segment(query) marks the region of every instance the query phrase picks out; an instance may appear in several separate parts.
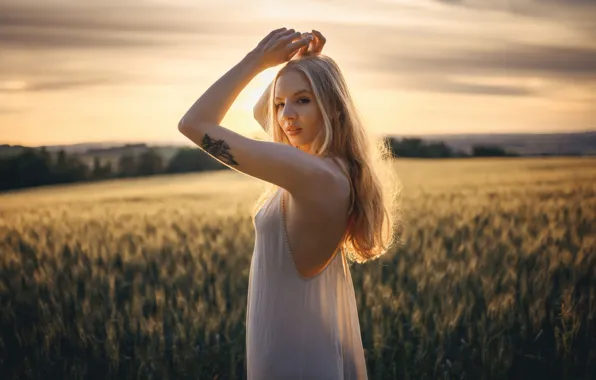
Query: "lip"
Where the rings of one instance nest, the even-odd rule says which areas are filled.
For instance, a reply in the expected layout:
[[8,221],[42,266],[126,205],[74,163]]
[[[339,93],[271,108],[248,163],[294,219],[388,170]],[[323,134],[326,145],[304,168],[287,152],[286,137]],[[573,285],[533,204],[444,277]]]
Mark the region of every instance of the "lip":
[[287,130],[286,128],[286,133],[291,136],[296,135],[300,133],[302,129],[300,128],[288,128]]

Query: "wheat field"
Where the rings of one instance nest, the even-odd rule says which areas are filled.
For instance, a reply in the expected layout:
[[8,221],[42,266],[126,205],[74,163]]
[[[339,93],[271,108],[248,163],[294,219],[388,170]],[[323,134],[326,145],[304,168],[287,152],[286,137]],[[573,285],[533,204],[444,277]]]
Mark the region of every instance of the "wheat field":
[[[0,379],[245,379],[245,313],[249,267],[254,241],[250,210],[263,184],[242,174],[227,172],[175,175],[35,189],[0,195]],[[596,158],[503,158],[499,159],[395,160],[395,169],[403,185],[403,243],[377,261],[351,266],[369,375],[369,379],[596,379]]]

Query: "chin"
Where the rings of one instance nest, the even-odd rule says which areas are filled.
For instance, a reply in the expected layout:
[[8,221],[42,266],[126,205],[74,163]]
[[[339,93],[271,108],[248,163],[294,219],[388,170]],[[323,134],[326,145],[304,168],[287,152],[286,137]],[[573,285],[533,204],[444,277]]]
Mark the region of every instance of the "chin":
[[294,146],[300,146],[310,144],[308,143],[310,142],[305,139],[293,137],[289,137],[289,139],[290,143]]

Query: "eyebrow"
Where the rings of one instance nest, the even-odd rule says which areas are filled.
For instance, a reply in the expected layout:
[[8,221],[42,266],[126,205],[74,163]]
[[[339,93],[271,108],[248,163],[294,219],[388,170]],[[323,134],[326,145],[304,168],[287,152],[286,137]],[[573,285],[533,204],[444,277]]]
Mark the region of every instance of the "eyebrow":
[[[303,92],[311,93],[310,92],[310,91],[306,89],[302,89],[298,91],[293,94],[293,96],[295,96]],[[280,99],[280,97],[276,96],[275,99]]]

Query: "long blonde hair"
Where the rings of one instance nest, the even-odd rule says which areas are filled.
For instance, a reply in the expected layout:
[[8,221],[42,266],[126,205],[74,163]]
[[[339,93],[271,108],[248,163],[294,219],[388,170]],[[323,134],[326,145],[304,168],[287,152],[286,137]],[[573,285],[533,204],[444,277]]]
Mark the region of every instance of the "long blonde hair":
[[[277,120],[274,102],[274,93],[277,80],[285,72],[292,70],[303,73],[310,83],[324,121],[324,140],[314,153],[319,156],[334,156],[346,163],[352,185],[353,205],[351,220],[340,246],[351,261],[361,263],[378,258],[389,250],[397,240],[400,223],[400,201],[401,187],[392,167],[392,156],[386,140],[382,139],[375,143],[369,136],[357,111],[340,69],[334,60],[327,56],[319,54],[289,61],[276,75],[271,86],[267,110],[266,128],[273,142],[290,144]],[[256,203],[253,211],[255,215],[268,198],[279,188],[275,184],[262,193]]]

